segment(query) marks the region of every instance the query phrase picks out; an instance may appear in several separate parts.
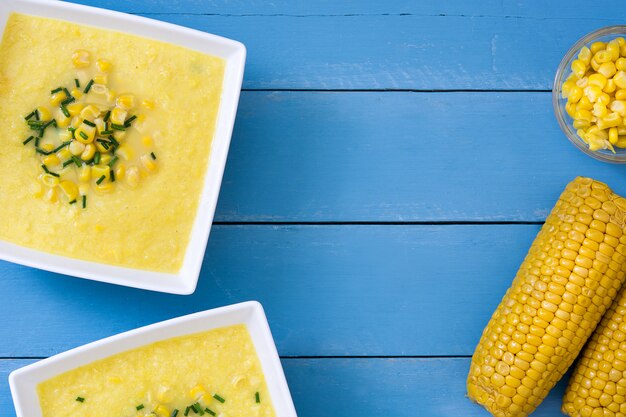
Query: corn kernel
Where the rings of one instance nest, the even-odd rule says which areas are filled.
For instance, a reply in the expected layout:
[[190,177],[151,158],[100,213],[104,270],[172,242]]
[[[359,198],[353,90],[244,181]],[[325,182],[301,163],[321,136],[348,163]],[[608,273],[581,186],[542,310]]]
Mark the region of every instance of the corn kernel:
[[93,142],[95,138],[96,132],[96,128],[83,123],[77,128],[75,132],[75,136],[76,140],[80,142],[85,144],[89,144]]
[[115,124],[122,125],[125,123],[127,115],[127,111],[119,107],[116,107],[112,109],[110,117],[111,122]]
[[117,163],[114,170],[116,179],[122,180],[124,177],[126,172],[125,165],[122,163]]
[[622,117],[620,117],[618,113],[612,112],[614,113],[610,113],[605,117],[597,121],[597,126],[601,129],[606,129],[611,127],[615,127],[621,124],[622,124],[623,120]]
[[138,168],[133,166],[134,167],[129,167],[126,171],[125,180],[126,178],[126,183],[132,188],[136,188],[138,185],[140,178],[139,172]]
[[105,85],[108,83],[108,76],[105,74],[98,74],[94,76],[93,79],[96,84]]
[[150,110],[154,109],[155,105],[154,101],[149,99],[144,99],[141,104],[142,104],[143,107]]
[[580,51],[578,55],[578,59],[586,63],[589,63],[592,56],[592,52],[591,51],[588,47],[584,46]]
[[124,110],[128,110],[132,109],[135,105],[135,98],[133,95],[129,94],[125,94],[119,96],[116,101],[116,106]]
[[607,107],[603,104],[599,103],[595,103],[593,107],[593,109],[592,114],[597,117],[600,118],[607,116],[608,112]]
[[53,93],[50,98],[50,104],[55,107],[60,105],[61,102],[67,98],[68,98],[65,92],[63,90],[56,93]]
[[[610,107],[611,111],[615,112],[622,116],[626,116],[626,101],[618,100],[613,100],[615,101],[611,102]],[[597,116],[600,117],[605,117],[603,116]]]
[[145,154],[140,157],[142,164],[146,170],[151,172],[156,170],[157,169],[157,165],[156,161],[152,158],[150,154]]
[[612,53],[606,50],[601,50],[603,51],[599,51],[594,55],[593,59],[599,64],[612,61]]
[[85,149],[85,144],[82,143],[77,141],[72,141],[69,145],[69,150],[72,154],[73,155],[77,156],[81,154],[82,154]]
[[59,187],[64,193],[68,200],[69,201],[73,201],[74,199],[75,201],[78,196],[78,188],[75,183],[71,181],[66,180],[60,182]]
[[108,164],[112,159],[112,157],[110,153],[102,153],[100,159],[100,163],[103,165],[108,165]]
[[620,56],[620,46],[617,40],[613,39],[614,40],[609,41],[606,48],[606,51],[610,53],[612,61],[616,61]]
[[615,92],[617,88],[617,87],[613,79],[608,79],[607,83],[603,89],[603,92],[610,94]]
[[588,85],[588,86],[584,88],[584,93],[592,103],[595,103],[602,94],[603,94],[602,89],[596,86],[592,85]]
[[603,89],[605,86],[607,82],[607,78],[603,75],[599,73],[591,74],[588,78],[589,85],[593,85],[599,87],[597,88]]
[[587,69],[587,65],[582,61],[578,60],[574,60],[571,65],[572,72],[579,78],[581,78],[584,76]]
[[89,66],[90,64],[90,53],[84,50],[76,50],[72,55],[72,62],[75,68],[84,68]]
[[143,145],[147,147],[149,147],[153,146],[153,140],[151,136],[143,136],[141,139]]
[[31,195],[36,198],[40,198],[43,196],[44,192],[43,186],[39,183],[35,182],[31,184],[30,189]]
[[617,72],[613,78],[614,81],[617,87],[621,89],[625,89],[626,87],[626,72],[621,70]]
[[576,129],[588,129],[590,126],[591,121],[581,120],[575,119],[573,122],[573,127]]
[[49,188],[46,192],[44,196],[44,199],[49,202],[52,203],[58,201],[58,197],[57,195],[56,188]]
[[617,144],[618,140],[618,132],[616,127],[614,127],[609,129],[609,142],[614,145]]
[[617,71],[616,66],[613,62],[605,62],[607,63],[602,63],[597,70],[599,74],[600,74],[606,78],[611,78],[616,72]]
[[96,61],[96,65],[98,69],[102,72],[107,73],[112,69],[112,64],[110,61],[101,58]]
[[168,408],[163,405],[158,405],[154,410],[155,415],[158,417],[170,417],[170,413]]
[[588,97],[584,96],[580,99],[580,100],[577,107],[578,110],[591,110],[593,106],[593,102],[592,104]]
[[60,162],[59,157],[55,154],[51,154],[53,155],[48,155],[43,158],[43,163],[48,167],[52,167],[57,165],[61,163]]
[[206,391],[204,387],[200,384],[195,386],[190,390],[188,394],[190,399],[195,400],[199,399],[202,395],[206,394]]
[[44,185],[48,187],[54,187],[59,184],[59,178],[46,173],[41,175],[41,180]]
[[587,110],[581,109],[583,110],[577,110],[574,116],[574,118],[578,120],[582,120],[591,122],[593,120],[593,116],[591,112]]
[[85,146],[85,149],[81,155],[81,159],[85,161],[89,161],[89,160],[93,159],[96,150],[95,146],[91,143],[90,143]]
[[582,98],[583,94],[583,90],[579,87],[575,85],[571,87],[568,95],[568,102],[575,103],[576,103]]
[[102,177],[104,176],[104,179],[107,180],[110,178],[110,169],[108,166],[99,164],[92,166],[91,174],[92,178],[92,179],[97,181],[98,180]]
[[79,170],[78,175],[79,181],[84,182],[88,182],[91,178],[91,166],[87,165],[88,164],[83,164]]
[[69,147],[65,147],[58,152],[57,155],[61,160],[67,160],[71,158],[72,154],[68,148]]
[[106,96],[109,90],[108,89],[105,85],[101,84],[98,84],[94,83],[90,91],[91,92],[98,95],[104,95]]
[[595,54],[601,50],[604,50],[606,47],[606,43],[599,41],[595,42],[590,46],[590,52],[593,54]]
[[133,159],[134,153],[132,148],[127,144],[121,144],[117,149],[115,154],[119,156],[123,159],[127,161]]
[[52,151],[55,147],[52,143],[45,143],[40,146],[42,150],[48,152]]
[[[86,119],[91,121],[98,117],[101,113],[100,109],[96,106],[92,104],[91,104],[81,109],[80,112],[80,116],[82,119]],[[68,106],[68,110],[69,112],[69,108]]]

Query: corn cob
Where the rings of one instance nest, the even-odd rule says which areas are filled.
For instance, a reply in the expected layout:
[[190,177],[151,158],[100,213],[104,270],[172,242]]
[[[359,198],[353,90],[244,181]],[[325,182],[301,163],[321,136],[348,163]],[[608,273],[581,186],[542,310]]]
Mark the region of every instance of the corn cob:
[[514,280],[484,331],[472,359],[467,385],[469,398],[482,405],[496,417],[516,417],[527,416],[537,407],[570,366],[616,296],[624,280],[623,265],[625,247],[621,240],[624,225],[626,201],[612,192],[606,185],[588,178],[579,177],[570,183],[559,199],[533,243]]
[[[609,310],[605,314],[601,322],[592,336],[580,359],[571,378],[564,397],[562,411],[572,417],[626,417],[626,288],[624,288]],[[619,240],[626,242],[626,235]],[[626,254],[623,250],[622,255]]]

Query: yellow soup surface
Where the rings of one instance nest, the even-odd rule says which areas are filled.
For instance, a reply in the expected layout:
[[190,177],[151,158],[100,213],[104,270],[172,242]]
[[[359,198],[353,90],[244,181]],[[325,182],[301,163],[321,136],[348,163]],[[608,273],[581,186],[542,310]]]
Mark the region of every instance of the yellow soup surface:
[[271,417],[275,415],[261,367],[250,336],[245,325],[237,325],[158,342],[140,348],[115,355],[75,369],[43,382],[37,387],[43,417],[129,417],[146,416],[169,417],[178,410],[178,416],[182,417],[189,406],[201,407],[202,414],[190,409],[187,414],[194,417],[201,415],[212,417],[211,413],[224,417]]
[[[62,21],[12,13],[7,23],[0,47],[0,152],[0,239],[34,249],[79,259],[145,270],[175,273],[181,268],[196,215],[208,162],[221,94],[225,63],[222,59],[181,47],[136,36]],[[129,120],[128,130],[113,133],[124,146],[115,154],[102,149],[102,162],[77,161],[77,168],[70,161],[70,146],[45,159],[36,146],[51,148],[67,139],[67,127],[53,126],[45,130],[40,142],[23,143],[33,132],[24,118],[43,103],[62,125],[61,106],[51,93],[58,87],[65,87],[79,98],[68,109],[89,104],[109,106],[86,121],[102,123],[103,113],[115,106],[133,106],[120,118]],[[65,121],[68,127],[76,126],[75,142],[81,129],[94,132],[77,114]],[[79,168],[80,164],[92,171],[93,178],[83,181]],[[112,179],[109,174],[108,163],[116,154],[119,158],[115,162]],[[88,94],[83,94],[88,78],[97,82]],[[47,168],[59,177],[41,182]],[[74,90],[74,82],[81,87]]]

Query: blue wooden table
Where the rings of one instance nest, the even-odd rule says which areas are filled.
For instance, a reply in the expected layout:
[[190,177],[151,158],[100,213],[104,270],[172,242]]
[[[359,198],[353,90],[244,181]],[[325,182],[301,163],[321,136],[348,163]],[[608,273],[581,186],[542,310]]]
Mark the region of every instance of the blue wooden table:
[[[81,280],[0,262],[0,415],[15,416],[6,380],[9,371],[76,346],[164,319],[245,300],[258,299],[266,310],[300,417],[402,416],[488,416],[465,397],[465,381],[471,355],[482,329],[510,283],[531,242],[566,183],[581,174],[607,182],[619,193],[626,193],[626,168],[594,161],[569,144],[555,122],[551,106],[551,84],[557,65],[568,48],[581,36],[601,26],[624,23],[626,12],[612,1],[592,5],[581,0],[538,2],[505,0],[417,2],[412,0],[340,2],[335,1],[129,0],[75,0],[81,3],[142,15],[241,40],[248,47],[248,60],[241,102],[214,226],[197,291],[189,297],[166,295]],[[538,410],[536,416],[559,415],[562,382]]]

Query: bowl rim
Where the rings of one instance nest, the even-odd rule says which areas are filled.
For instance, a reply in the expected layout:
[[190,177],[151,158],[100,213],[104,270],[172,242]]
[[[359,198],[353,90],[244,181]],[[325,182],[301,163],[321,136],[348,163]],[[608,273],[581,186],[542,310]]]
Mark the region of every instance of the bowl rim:
[[98,28],[117,31],[184,47],[223,58],[226,62],[222,91],[210,153],[201,191],[182,266],[177,273],[167,273],[112,265],[73,258],[28,248],[8,241],[0,240],[0,259],[14,263],[80,278],[155,291],[185,295],[192,294],[196,289],[216,208],[232,134],[243,78],[246,56],[246,47],[240,42],[200,31],[140,16],[56,0],[1,0],[0,5],[0,29],[4,30],[9,15],[15,12],[40,17],[57,19]]
[[15,370],[9,374],[9,384],[17,417],[42,417],[37,392],[37,384],[59,374],[110,356],[160,341],[232,325],[243,324],[247,327],[258,357],[277,417],[297,417],[297,415],[272,334],[262,305],[255,300],[240,303],[203,311],[159,322],[124,332],[77,347]]
[[581,48],[598,38],[604,36],[619,35],[621,34],[626,35],[626,25],[612,25],[599,28],[585,35],[577,40],[568,50],[559,63],[553,82],[552,91],[552,100],[553,110],[559,126],[569,141],[584,153],[600,161],[617,164],[626,164],[626,153],[617,155],[606,151],[590,151],[586,145],[578,137],[572,126],[565,119],[565,115],[560,106],[560,90],[567,71],[569,70],[568,62],[579,52]]

